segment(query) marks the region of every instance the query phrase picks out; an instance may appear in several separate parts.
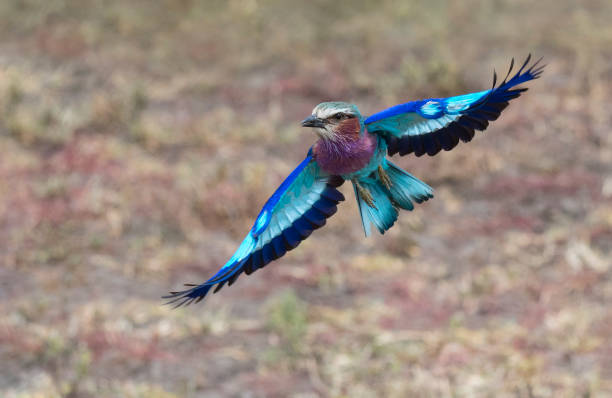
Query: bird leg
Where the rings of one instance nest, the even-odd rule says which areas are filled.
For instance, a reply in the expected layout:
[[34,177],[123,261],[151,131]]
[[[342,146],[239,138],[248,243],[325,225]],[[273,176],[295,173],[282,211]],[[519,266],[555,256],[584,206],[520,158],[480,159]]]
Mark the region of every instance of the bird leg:
[[357,180],[353,181],[356,187],[360,197],[372,208],[377,209],[377,207],[375,206],[373,198],[371,194],[368,189],[363,187]]
[[389,190],[390,189],[392,184],[391,180],[386,172],[382,166],[383,165],[379,165],[378,167],[378,171],[379,177],[384,186]]

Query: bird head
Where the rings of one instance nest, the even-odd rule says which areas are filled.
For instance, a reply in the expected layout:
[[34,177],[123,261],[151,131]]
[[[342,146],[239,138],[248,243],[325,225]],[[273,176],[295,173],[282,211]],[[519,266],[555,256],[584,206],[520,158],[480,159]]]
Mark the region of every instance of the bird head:
[[358,109],[355,105],[343,102],[323,102],[314,108],[311,115],[301,122],[302,126],[314,128],[316,133],[323,139],[335,141],[350,138],[354,138],[358,139],[363,129],[363,119]]

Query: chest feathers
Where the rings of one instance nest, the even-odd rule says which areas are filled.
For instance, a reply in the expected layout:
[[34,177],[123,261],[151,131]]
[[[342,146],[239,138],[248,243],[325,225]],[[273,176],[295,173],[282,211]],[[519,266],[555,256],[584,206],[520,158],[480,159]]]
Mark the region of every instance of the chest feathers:
[[360,134],[361,127],[357,118],[352,118],[344,121],[338,125],[334,131],[334,139],[321,138],[314,145],[313,152],[315,159],[321,168],[326,172],[335,175],[343,175],[352,173],[359,170],[367,165],[375,151],[377,144],[377,140],[375,136],[368,133]]

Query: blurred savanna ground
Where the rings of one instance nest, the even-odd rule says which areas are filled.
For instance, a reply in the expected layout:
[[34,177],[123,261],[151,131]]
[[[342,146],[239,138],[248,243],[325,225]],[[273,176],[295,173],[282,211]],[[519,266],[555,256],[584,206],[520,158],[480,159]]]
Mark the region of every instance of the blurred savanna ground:
[[[61,397],[601,397],[612,396],[612,62],[612,2],[604,0],[570,1],[384,1],[4,0],[0,3],[0,397]],[[469,143],[431,158],[403,157],[396,162],[435,188],[436,199],[400,216],[399,223],[383,237],[364,238],[351,188],[343,186],[347,200],[328,224],[290,254],[196,306],[174,310],[162,305],[161,295],[187,282],[202,282],[230,257],[269,195],[302,158],[316,137],[297,123],[323,100],[352,100],[367,114],[410,99],[445,96],[490,88],[494,68],[503,75],[513,55],[520,62],[529,52],[546,58],[546,73],[491,126]]]

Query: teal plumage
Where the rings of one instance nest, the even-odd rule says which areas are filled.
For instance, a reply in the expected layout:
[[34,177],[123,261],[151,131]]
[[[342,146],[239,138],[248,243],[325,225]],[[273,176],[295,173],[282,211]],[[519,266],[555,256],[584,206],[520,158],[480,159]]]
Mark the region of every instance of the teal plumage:
[[475,130],[484,130],[489,122],[497,119],[510,100],[515,98],[528,89],[514,87],[540,76],[543,69],[537,62],[527,69],[530,59],[530,55],[516,74],[508,81],[514,64],[513,60],[505,80],[497,87],[495,73],[493,87],[489,90],[446,98],[437,98],[415,101],[395,106],[365,118],[355,105],[343,102],[324,102],[314,108],[312,114],[302,122],[302,126],[313,128],[319,137],[305,158],[278,188],[263,207],[253,226],[233,256],[211,279],[199,285],[189,285],[187,290],[172,292],[166,298],[169,304],[179,306],[202,300],[214,286],[214,293],[224,286],[233,284],[241,273],[249,274],[282,256],[323,225],[337,210],[337,204],[345,199],[337,189],[346,180],[351,181],[357,201],[365,235],[370,235],[372,224],[381,234],[392,227],[398,218],[400,209],[413,210],[415,205],[434,197],[432,188],[392,163],[386,158],[395,154],[434,155],[441,151],[453,149],[460,141],[467,142],[473,138]]

